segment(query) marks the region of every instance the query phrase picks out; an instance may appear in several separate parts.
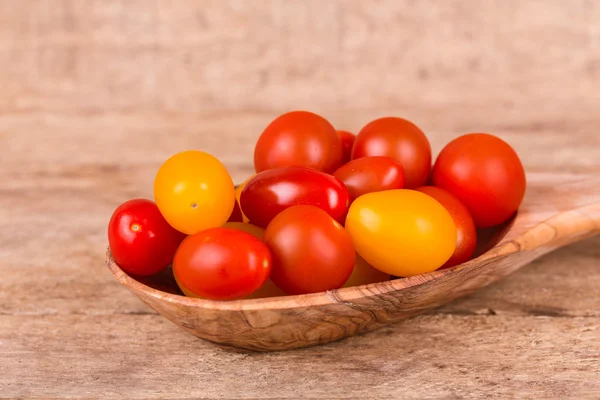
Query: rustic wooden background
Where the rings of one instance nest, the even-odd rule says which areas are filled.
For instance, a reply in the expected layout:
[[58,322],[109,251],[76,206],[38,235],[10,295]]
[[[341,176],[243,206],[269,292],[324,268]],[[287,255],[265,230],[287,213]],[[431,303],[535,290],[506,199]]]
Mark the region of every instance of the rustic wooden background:
[[328,117],[337,127],[356,131],[371,119],[388,114],[411,118],[429,134],[435,153],[453,136],[474,130],[497,133],[515,146],[529,171],[600,172],[600,0],[299,1],[148,1],[4,0],[0,6],[0,397],[179,398],[383,397],[387,398],[600,397],[600,238],[594,238],[550,254],[498,284],[433,313],[368,335],[317,348],[268,355],[226,353],[174,327],[123,289],[104,267],[105,227],[113,208],[130,197],[150,196],[154,174],[161,162],[176,151],[198,147],[221,157],[238,182],[251,173],[253,142],[272,117],[291,109],[309,109]]

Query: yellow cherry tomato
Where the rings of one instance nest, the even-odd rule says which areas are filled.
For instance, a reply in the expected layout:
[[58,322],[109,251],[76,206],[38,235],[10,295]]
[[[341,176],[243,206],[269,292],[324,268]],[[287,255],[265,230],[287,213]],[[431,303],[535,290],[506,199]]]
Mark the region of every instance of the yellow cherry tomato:
[[[239,205],[241,205],[240,197],[242,191],[246,185],[255,175],[253,175],[248,178],[241,184],[235,189],[235,193],[236,199]],[[243,212],[243,210],[241,210],[241,206],[240,207],[240,209],[242,213],[243,222],[247,223],[249,220]]]
[[404,277],[416,275],[436,270],[446,262],[455,251],[457,232],[453,219],[447,210],[433,198],[423,193],[406,189],[399,189],[365,194],[354,201],[350,208],[346,222],[346,227],[353,239],[357,251],[365,260],[369,264],[381,271],[392,275]]
[[168,159],[159,169],[154,182],[154,195],[156,204],[167,222],[176,229],[187,234],[191,235],[203,230],[223,225],[230,218],[235,202],[235,191],[231,177],[222,163],[212,155],[199,151],[186,151],[177,154]]
[[381,271],[371,266],[359,255],[357,255],[355,264],[351,275],[343,286],[344,287],[350,287],[387,281],[391,278],[390,274]]

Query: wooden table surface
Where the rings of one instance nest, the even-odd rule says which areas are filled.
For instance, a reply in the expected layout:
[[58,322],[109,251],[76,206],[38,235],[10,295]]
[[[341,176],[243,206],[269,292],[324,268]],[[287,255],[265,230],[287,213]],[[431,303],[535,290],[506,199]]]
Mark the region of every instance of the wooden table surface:
[[251,173],[253,142],[270,120],[288,109],[310,109],[328,117],[336,127],[355,131],[371,119],[385,115],[403,116],[416,122],[429,134],[435,154],[450,138],[473,130],[499,134],[517,149],[528,171],[600,172],[600,1],[329,1],[68,1],[9,0],[0,2],[0,310],[0,397],[171,398],[385,398],[600,397],[600,236],[547,255],[499,283],[427,315],[365,335],[321,347],[271,354],[229,353],[189,335],[162,318],[119,285],[104,265],[107,221],[116,205],[132,197],[151,197],[153,176],[162,161],[177,151],[194,148],[210,151],[222,159],[238,182]]

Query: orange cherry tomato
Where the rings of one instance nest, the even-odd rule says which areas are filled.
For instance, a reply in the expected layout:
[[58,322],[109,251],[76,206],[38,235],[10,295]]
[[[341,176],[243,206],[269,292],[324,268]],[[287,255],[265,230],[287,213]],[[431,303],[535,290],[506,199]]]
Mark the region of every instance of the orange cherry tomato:
[[328,173],[335,171],[341,165],[342,157],[342,144],[334,127],[324,118],[314,113],[303,111],[294,111],[282,115],[271,122],[259,138],[255,147],[254,160],[255,169],[257,173],[273,168],[291,166],[307,167]]
[[440,152],[433,169],[433,182],[435,186],[445,189],[459,199],[468,208],[477,227],[483,228],[495,226],[508,220],[517,211],[524,197],[526,185],[525,171],[518,156],[512,147],[501,139],[492,135],[483,133],[477,133],[464,135],[452,141]]
[[424,186],[417,189],[417,190],[430,196],[436,200],[445,207],[452,217],[457,229],[457,242],[455,252],[451,257],[440,269],[448,268],[465,262],[471,259],[476,248],[477,236],[476,228],[472,218],[466,206],[450,193],[443,189],[432,186]]
[[[255,175],[251,175],[253,176],[248,177],[244,182],[235,188],[235,194],[236,200],[239,206],[241,203],[241,193],[246,185]],[[240,206],[240,211],[242,215],[242,222],[247,223],[249,222],[249,220],[243,212]]]
[[156,203],[161,213],[169,224],[176,229],[190,235],[206,229],[220,226],[228,220],[232,213],[235,201],[234,186],[231,178],[223,164],[210,154],[199,151],[186,151],[177,154],[168,159],[160,168],[155,178],[154,185],[154,195]]
[[373,121],[366,125],[357,135],[352,152],[352,159],[356,159],[369,156],[385,156],[397,159],[403,165],[405,176],[405,188],[415,188],[425,184],[431,171],[431,149],[430,144],[424,133],[413,123],[405,119],[393,117],[385,117]]
[[390,157],[376,156],[371,157],[365,157],[353,160],[342,166],[334,172],[333,176],[343,182],[349,191],[351,201],[367,193],[404,188],[404,170],[400,162]]
[[452,255],[456,249],[457,230],[451,215],[438,201],[423,193],[414,190],[399,189],[365,194],[352,203],[346,221],[346,228],[352,237],[356,250],[365,261],[379,270],[394,276],[406,277],[433,271],[442,266]]
[[355,263],[356,253],[350,236],[346,230],[323,210],[313,206],[301,206],[288,208],[277,215],[271,222],[265,232],[265,241],[272,253],[273,259],[273,267],[271,278],[275,284],[289,294],[302,294],[323,291],[340,288],[348,279]]

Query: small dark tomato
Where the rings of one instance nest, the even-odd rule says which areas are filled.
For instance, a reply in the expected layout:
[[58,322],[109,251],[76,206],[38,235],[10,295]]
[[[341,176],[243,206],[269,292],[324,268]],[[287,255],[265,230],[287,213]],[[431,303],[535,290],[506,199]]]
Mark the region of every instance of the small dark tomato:
[[367,193],[404,188],[404,170],[401,163],[393,158],[380,156],[374,156],[372,157],[366,157],[353,160],[339,168],[333,175],[345,184],[350,194],[351,201]]
[[342,144],[343,153],[342,162],[342,166],[351,160],[352,148],[356,137],[353,133],[346,131],[342,130],[338,130],[337,132]]

